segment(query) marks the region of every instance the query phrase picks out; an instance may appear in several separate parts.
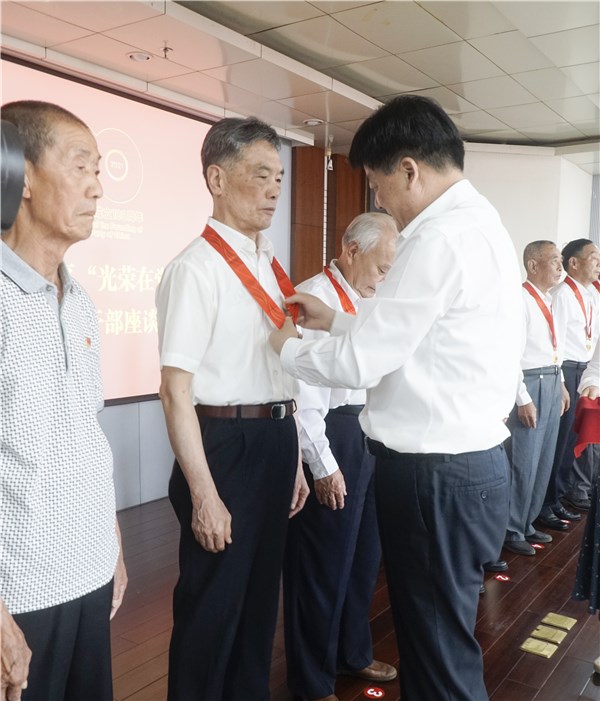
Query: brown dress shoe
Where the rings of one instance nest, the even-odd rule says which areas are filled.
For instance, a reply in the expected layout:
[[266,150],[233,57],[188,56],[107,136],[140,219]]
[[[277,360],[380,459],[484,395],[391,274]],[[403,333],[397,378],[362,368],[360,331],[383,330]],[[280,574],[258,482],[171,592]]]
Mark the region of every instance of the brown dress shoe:
[[394,680],[397,676],[397,670],[393,666],[381,661],[374,660],[369,666],[359,670],[340,670],[339,674],[360,678],[368,681],[381,682],[388,682]]

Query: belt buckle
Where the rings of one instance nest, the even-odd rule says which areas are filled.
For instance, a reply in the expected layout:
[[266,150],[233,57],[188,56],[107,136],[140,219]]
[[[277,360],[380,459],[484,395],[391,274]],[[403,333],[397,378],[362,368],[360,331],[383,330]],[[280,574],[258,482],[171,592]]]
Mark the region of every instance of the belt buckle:
[[283,420],[286,416],[286,405],[282,403],[279,403],[271,405],[271,418],[274,420]]

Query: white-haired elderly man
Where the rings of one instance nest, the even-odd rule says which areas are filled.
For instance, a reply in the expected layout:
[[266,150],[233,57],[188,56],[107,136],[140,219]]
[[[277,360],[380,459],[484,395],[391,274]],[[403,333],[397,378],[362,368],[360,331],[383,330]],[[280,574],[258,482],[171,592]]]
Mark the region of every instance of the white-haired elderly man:
[[[333,700],[337,672],[355,675],[371,681],[390,681],[398,674],[392,665],[374,660],[368,615],[380,562],[380,549],[374,501],[374,458],[367,452],[358,416],[365,402],[365,391],[316,387],[301,383],[298,401],[301,447],[305,473],[311,492],[303,512],[290,522],[284,565],[284,599],[286,652],[289,689],[303,699]],[[361,298],[374,297],[378,283],[384,279],[395,258],[398,233],[394,220],[386,213],[360,214],[351,222],[343,236],[341,254],[318,274],[298,286],[298,290],[316,295],[334,309],[354,314]],[[304,331],[304,337],[311,338],[326,336],[326,331]]]

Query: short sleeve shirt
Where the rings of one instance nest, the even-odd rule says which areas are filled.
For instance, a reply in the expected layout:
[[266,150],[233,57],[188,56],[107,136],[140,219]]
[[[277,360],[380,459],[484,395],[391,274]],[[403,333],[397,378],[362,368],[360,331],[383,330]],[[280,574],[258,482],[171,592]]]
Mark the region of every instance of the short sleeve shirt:
[[63,265],[60,270],[64,295],[59,304],[57,289],[2,243],[2,273],[0,281],[1,329],[0,335],[2,431],[0,461],[0,592],[11,614],[34,611],[74,600],[108,583],[114,574],[118,550],[115,528],[115,505],[112,452],[96,417],[103,400],[99,363],[99,337],[96,311],[86,292],[71,278]]
[[[269,344],[269,337],[276,327],[219,253],[203,237],[198,237],[166,267],[156,295],[161,367],[175,367],[193,374],[192,385],[193,403],[213,405],[259,404],[291,399],[295,395],[296,381],[283,371],[279,358]],[[273,251],[271,242],[261,233],[256,242],[211,218],[209,224],[234,250],[278,306],[283,307],[283,298],[271,266]]]

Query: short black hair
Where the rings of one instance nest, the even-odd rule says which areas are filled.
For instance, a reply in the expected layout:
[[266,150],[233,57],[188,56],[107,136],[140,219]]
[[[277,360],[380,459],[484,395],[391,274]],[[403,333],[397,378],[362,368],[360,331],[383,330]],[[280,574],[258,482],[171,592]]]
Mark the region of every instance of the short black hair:
[[581,238],[576,240],[571,241],[565,245],[561,252],[563,262],[563,266],[568,273],[569,261],[572,257],[579,257],[581,254],[584,248],[590,244],[594,244],[593,240]]
[[207,181],[207,170],[210,165],[223,165],[234,161],[238,159],[243,148],[258,141],[264,141],[272,145],[275,149],[280,150],[281,142],[275,130],[269,125],[255,117],[243,118],[225,118],[214,124],[207,133],[202,146],[201,157],[204,177]]
[[374,170],[379,170],[388,175],[392,173],[402,158],[407,156],[423,162],[441,172],[449,166],[464,170],[464,144],[456,126],[440,105],[432,99],[417,95],[402,95],[395,98],[380,108],[363,122],[354,136],[348,158],[352,167],[367,167]]
[[16,128],[21,139],[25,158],[35,166],[45,150],[54,144],[54,126],[58,123],[64,122],[79,125],[89,130],[88,126],[77,116],[56,104],[42,101],[25,100],[8,103],[2,106],[1,118],[13,124]]

